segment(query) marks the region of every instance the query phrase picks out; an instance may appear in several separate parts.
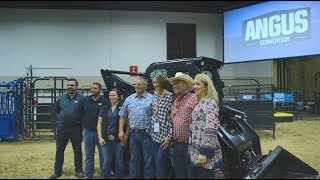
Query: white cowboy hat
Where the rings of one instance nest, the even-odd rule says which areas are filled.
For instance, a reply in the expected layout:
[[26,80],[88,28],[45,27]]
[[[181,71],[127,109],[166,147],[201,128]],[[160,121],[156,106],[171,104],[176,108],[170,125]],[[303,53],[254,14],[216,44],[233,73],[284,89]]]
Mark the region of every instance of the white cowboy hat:
[[188,89],[190,92],[193,88],[193,79],[188,75],[181,72],[177,72],[175,75],[175,77],[172,77],[167,80],[169,81],[172,85],[174,81],[179,80],[183,81],[187,83]]

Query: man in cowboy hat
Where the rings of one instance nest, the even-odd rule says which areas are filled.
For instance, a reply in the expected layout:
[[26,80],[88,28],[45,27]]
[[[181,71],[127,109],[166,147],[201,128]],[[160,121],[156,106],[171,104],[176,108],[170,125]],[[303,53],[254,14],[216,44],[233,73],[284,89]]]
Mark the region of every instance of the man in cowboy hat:
[[187,168],[189,165],[188,150],[189,132],[189,128],[192,119],[191,115],[194,108],[196,104],[196,95],[190,92],[193,88],[193,79],[188,75],[184,74],[178,71],[175,76],[176,77],[168,78],[169,82],[173,85],[173,90],[176,97],[173,104],[172,109],[171,116],[173,125],[172,146],[173,153],[172,154],[172,160],[175,174],[175,178],[182,179],[188,179]]

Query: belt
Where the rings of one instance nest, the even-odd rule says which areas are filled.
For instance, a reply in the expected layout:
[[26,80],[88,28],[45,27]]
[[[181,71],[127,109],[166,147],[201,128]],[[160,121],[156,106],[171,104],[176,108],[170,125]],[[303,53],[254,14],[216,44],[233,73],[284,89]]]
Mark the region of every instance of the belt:
[[146,127],[145,129],[133,128],[132,129],[133,131],[138,132],[145,132],[146,131]]
[[182,144],[187,144],[189,142],[181,140],[173,139],[173,143],[174,142]]

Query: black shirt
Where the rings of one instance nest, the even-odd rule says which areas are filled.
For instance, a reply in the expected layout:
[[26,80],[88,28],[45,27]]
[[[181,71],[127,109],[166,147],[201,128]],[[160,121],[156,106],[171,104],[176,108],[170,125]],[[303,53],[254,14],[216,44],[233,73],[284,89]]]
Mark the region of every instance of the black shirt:
[[96,101],[93,100],[91,94],[90,96],[86,96],[84,102],[84,129],[91,131],[96,131],[97,129],[98,116],[100,111],[104,105],[108,104],[108,102],[104,97],[100,96],[100,98]]
[[102,136],[105,140],[107,139],[107,135],[114,135],[116,139],[117,140],[118,140],[119,126],[119,121],[120,115],[119,117],[118,113],[120,110],[121,106],[119,103],[114,112],[112,112],[112,108],[110,103],[102,108],[99,114],[99,117],[102,117],[103,122],[102,127]]
[[58,127],[67,127],[81,126],[82,124],[83,108],[83,104],[84,96],[76,92],[76,93],[72,99],[70,97],[68,93],[63,95],[59,97],[58,98],[56,103],[54,112],[58,114],[59,114]]

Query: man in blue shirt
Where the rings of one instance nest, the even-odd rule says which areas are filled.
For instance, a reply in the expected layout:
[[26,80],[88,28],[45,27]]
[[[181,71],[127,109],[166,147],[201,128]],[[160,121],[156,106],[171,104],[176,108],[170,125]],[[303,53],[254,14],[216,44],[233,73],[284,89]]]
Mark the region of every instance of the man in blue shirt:
[[103,161],[103,157],[101,145],[100,146],[97,132],[97,128],[98,116],[100,111],[102,107],[108,103],[108,102],[105,98],[100,95],[102,90],[102,87],[100,83],[95,82],[91,86],[91,95],[85,97],[84,102],[84,138],[85,156],[86,154],[85,161],[85,178],[90,179],[94,178],[93,177],[94,169],[94,161],[95,147],[97,146],[99,154],[100,166],[100,167],[102,173]]
[[[153,95],[147,92],[146,93],[147,85],[147,80],[142,77],[138,77],[136,80],[134,85],[136,93],[133,94],[126,98],[124,103],[119,113],[120,118],[119,123],[119,139],[122,140],[128,137],[123,130],[125,125],[128,121],[130,128],[130,141],[129,145],[130,151],[130,160],[129,179],[133,179],[140,178],[140,160],[143,159],[144,161],[144,179],[151,179],[155,178],[155,172],[153,155],[152,142],[151,136],[146,132],[146,128],[147,128],[151,120],[152,115],[152,111]],[[143,157],[141,159],[141,151]]]
[[81,143],[82,139],[82,127],[83,105],[83,96],[77,92],[78,82],[76,79],[68,79],[67,84],[67,93],[59,97],[57,100],[55,108],[55,112],[59,117],[59,118],[56,130],[56,152],[54,170],[54,174],[48,178],[51,179],[56,179],[62,175],[62,169],[64,161],[64,152],[70,138],[74,153],[74,159],[76,176],[79,178],[83,178],[82,155]]

